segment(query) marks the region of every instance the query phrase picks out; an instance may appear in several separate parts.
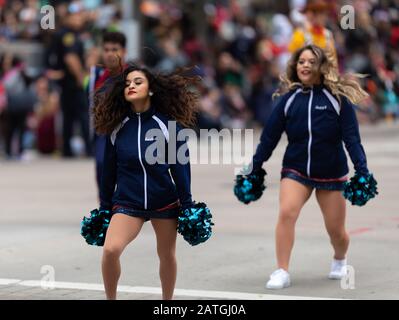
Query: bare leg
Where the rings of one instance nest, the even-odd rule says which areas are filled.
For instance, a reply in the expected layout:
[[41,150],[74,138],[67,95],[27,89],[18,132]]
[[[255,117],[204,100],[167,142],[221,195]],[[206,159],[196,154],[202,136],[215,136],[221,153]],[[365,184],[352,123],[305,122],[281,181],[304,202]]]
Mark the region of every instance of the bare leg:
[[121,271],[120,260],[120,256],[127,245],[136,238],[142,227],[144,222],[142,218],[131,217],[124,214],[113,214],[107,233],[103,249],[102,270],[104,284],[107,300],[116,300],[117,286]]
[[152,224],[156,234],[157,242],[157,250],[160,261],[160,266],[159,271],[162,289],[162,297],[164,300],[168,300],[172,299],[175,286],[177,270],[176,253],[177,219],[151,219]]
[[341,260],[345,259],[349,244],[349,236],[346,231],[345,227],[346,207],[345,199],[343,197],[340,191],[316,190],[316,197],[324,217],[325,225],[330,238],[331,243],[334,249],[334,259]]
[[296,181],[288,178],[284,178],[281,180],[280,193],[280,211],[276,231],[276,250],[278,267],[288,271],[290,256],[294,244],[295,234],[295,225],[298,217],[303,206],[309,198],[312,192],[311,188],[303,185]]

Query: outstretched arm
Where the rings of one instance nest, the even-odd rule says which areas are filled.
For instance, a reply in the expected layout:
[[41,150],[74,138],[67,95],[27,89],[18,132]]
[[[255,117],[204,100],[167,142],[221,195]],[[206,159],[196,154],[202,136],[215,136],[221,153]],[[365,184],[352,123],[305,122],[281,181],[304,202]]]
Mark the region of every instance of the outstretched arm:
[[344,96],[342,99],[340,119],[341,131],[343,141],[353,164],[356,172],[363,174],[368,174],[367,162],[365,153],[362,145],[359,131],[359,127],[353,104]]

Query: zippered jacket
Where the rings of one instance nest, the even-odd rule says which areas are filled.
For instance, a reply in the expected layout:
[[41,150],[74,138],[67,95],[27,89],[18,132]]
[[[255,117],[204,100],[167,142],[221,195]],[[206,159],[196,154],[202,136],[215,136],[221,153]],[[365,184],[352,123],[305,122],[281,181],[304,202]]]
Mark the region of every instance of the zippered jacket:
[[[190,207],[192,203],[192,199],[190,187],[190,163],[181,163],[177,161],[169,162],[166,154],[163,162],[152,163],[146,159],[146,150],[158,139],[164,139],[167,153],[169,140],[168,121],[172,120],[157,111],[152,105],[147,111],[140,113],[129,112],[128,116],[122,122],[107,138],[104,156],[104,165],[102,175],[100,191],[100,208],[111,210],[114,205],[120,205],[139,210],[157,210],[179,200],[183,209]],[[184,150],[188,160],[189,153],[186,141],[176,141],[176,150]],[[151,129],[159,129],[158,132],[162,132],[162,137],[149,135]],[[177,134],[182,128],[178,123],[174,122]],[[164,151],[158,149],[155,153]]]
[[318,85],[306,90],[300,88],[294,89],[280,97],[277,101],[270,117],[261,135],[260,142],[253,157],[253,171],[259,170],[264,162],[268,160],[279,141],[283,132],[287,133],[288,143],[283,160],[283,167],[293,169],[308,177],[319,178],[339,178],[345,176],[349,171],[343,145],[343,141],[357,173],[368,174],[366,156],[361,141],[358,124],[353,104],[345,96],[336,97],[323,85]]

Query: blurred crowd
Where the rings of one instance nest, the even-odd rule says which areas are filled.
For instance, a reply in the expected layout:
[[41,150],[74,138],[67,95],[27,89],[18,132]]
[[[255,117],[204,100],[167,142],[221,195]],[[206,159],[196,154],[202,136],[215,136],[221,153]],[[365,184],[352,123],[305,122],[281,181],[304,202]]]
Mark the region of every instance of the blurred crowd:
[[[397,121],[399,114],[399,0],[312,1],[308,0],[262,1],[216,0],[210,1],[168,0],[164,1],[142,0],[136,6],[135,18],[139,19],[141,39],[140,54],[142,61],[151,68],[164,72],[170,72],[180,67],[194,66],[193,72],[202,77],[200,112],[198,120],[198,128],[240,128],[264,126],[272,110],[272,98],[293,48],[302,40],[300,30],[310,30],[312,36],[326,43],[331,36],[335,55],[341,72],[352,72],[368,75],[361,80],[371,97],[358,106],[358,118],[361,123],[390,122]],[[63,138],[62,131],[64,113],[61,107],[63,75],[57,62],[57,50],[54,45],[57,34],[79,12],[80,23],[75,21],[82,46],[82,73],[86,82],[90,67],[101,64],[101,36],[104,31],[118,30],[125,33],[131,32],[122,28],[123,11],[121,1],[93,0],[78,1],[46,0],[0,0],[0,154],[10,158],[23,158],[25,149],[35,149],[44,154],[60,153]],[[34,69],[17,52],[7,50],[10,44],[19,43],[39,43],[43,48],[41,60]],[[55,30],[43,30],[40,25],[43,14],[39,9],[48,3],[55,8]],[[356,12],[353,29],[343,29],[341,7],[350,4]],[[86,128],[82,125],[74,130],[71,146],[73,154],[84,153],[80,136]],[[303,39],[307,39],[308,33],[304,31]],[[90,121],[88,116],[81,121]]]

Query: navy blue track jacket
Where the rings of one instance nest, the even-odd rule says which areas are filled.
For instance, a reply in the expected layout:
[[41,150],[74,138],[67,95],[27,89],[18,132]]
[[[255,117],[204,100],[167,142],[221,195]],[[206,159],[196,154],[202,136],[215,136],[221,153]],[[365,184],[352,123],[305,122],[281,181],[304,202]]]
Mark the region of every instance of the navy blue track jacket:
[[365,153],[361,143],[358,124],[353,104],[344,95],[338,99],[323,85],[317,85],[305,91],[301,88],[294,89],[280,97],[277,101],[270,117],[261,135],[260,141],[253,159],[253,171],[259,170],[264,162],[268,160],[280,139],[281,135],[285,131],[288,138],[288,143],[283,160],[283,167],[293,169],[308,177],[317,178],[339,178],[345,176],[349,171],[346,157],[343,147],[343,141],[357,172],[367,175],[368,171]]
[[[179,200],[183,209],[190,207],[192,203],[190,183],[190,163],[181,164],[176,159],[175,164],[169,164],[167,156],[164,163],[158,163],[152,164],[148,163],[145,156],[147,148],[154,143],[154,137],[150,137],[147,133],[150,129],[162,129],[163,137],[167,149],[169,141],[168,121],[173,121],[157,111],[153,105],[149,110],[141,113],[135,113],[131,111],[121,124],[107,138],[104,156],[104,166],[102,174],[100,193],[100,208],[110,210],[115,205],[127,206],[139,210],[157,210]],[[188,158],[188,149],[186,141],[176,141],[176,150],[184,149]],[[179,131],[183,128],[177,123],[175,131]]]

